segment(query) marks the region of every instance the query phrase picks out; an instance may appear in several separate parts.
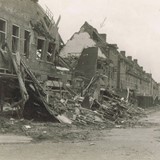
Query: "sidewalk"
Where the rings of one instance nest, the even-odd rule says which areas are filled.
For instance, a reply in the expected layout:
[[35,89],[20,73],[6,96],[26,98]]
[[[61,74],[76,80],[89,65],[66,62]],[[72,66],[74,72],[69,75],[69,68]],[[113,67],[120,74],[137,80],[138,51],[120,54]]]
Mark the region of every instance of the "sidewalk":
[[32,140],[33,139],[25,136],[8,135],[0,135],[0,144],[8,144],[15,143],[13,144],[26,143],[30,143]]

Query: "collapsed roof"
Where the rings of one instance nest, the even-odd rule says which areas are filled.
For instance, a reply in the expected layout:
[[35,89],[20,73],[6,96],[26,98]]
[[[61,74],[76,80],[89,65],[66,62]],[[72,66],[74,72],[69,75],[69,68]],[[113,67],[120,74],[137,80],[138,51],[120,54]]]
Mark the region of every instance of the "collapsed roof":
[[106,41],[106,36],[107,35],[98,33],[98,31],[87,22],[85,22],[80,29],[80,31],[75,33],[66,44],[62,50],[61,49],[60,56],[65,57],[67,57],[71,55],[77,56],[79,57],[83,50],[83,49],[91,47],[98,47],[100,49],[98,57],[105,58],[105,59],[108,58],[108,45]]

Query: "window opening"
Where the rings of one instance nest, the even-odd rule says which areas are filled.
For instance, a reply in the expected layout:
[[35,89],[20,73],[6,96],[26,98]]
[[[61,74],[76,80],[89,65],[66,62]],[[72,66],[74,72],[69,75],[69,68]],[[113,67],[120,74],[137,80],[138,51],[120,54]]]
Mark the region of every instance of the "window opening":
[[24,54],[28,59],[29,55],[29,51],[30,37],[30,32],[25,30],[24,35]]
[[5,41],[6,35],[6,21],[5,21],[1,19],[0,20],[0,48],[2,46]]
[[43,53],[44,49],[44,43],[45,41],[41,39],[38,39],[37,46],[36,59],[38,60],[42,60]]
[[18,51],[19,47],[19,35],[20,35],[19,31],[19,27],[14,25],[12,27],[12,52],[15,53]]

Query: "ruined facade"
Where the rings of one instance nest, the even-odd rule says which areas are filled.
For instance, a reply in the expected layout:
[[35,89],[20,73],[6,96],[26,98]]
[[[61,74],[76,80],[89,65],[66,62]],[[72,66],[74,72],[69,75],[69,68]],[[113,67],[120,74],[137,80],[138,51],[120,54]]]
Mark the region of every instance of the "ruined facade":
[[[89,65],[89,61],[92,61],[95,54],[97,55],[97,56],[94,62],[94,72],[97,73],[102,74],[106,76],[104,79],[105,83],[105,87],[110,86],[112,86],[113,88],[115,82],[114,81],[114,65],[111,59],[109,59],[108,47],[106,41],[106,34],[99,34],[98,31],[86,22],[85,22],[83,26],[81,27],[79,32],[74,34],[71,38],[62,49],[60,53],[60,56],[67,60],[69,64],[71,64],[74,71],[72,72],[77,72],[78,70],[77,64],[81,62],[78,61],[81,61],[81,56],[84,51],[87,51],[90,56],[90,59],[88,57],[88,63]],[[93,76],[92,74],[92,77],[86,77],[84,78],[89,78],[89,81]],[[75,62],[72,66],[73,58],[75,61]],[[92,72],[92,70],[91,69],[86,72],[88,72]],[[85,69],[84,70],[85,73],[86,71]],[[78,65],[79,67],[81,66],[79,65]]]
[[[53,17],[40,6],[37,1],[27,0],[15,0],[17,1],[9,0],[0,0],[0,43],[1,47],[6,42],[13,54],[19,54],[24,59],[26,63],[35,74],[38,79],[44,81],[48,79],[48,76],[53,77],[55,76],[56,70],[54,63],[55,61],[55,56],[61,47],[63,43],[57,29],[56,23],[54,22]],[[5,72],[9,72],[8,64],[4,63],[2,55],[0,55],[0,65],[1,71]]]
[[49,103],[50,103],[49,98],[50,90],[61,90],[61,94],[63,92],[62,88],[62,84],[67,83],[69,76],[69,70],[59,63],[58,54],[63,45],[63,42],[58,32],[58,24],[60,20],[60,16],[57,22],[53,21],[53,16],[49,9],[44,10],[38,3],[38,1],[34,0],[15,0],[17,1],[9,0],[0,0],[0,68],[0,106],[2,111],[6,103],[10,106],[11,109],[15,108],[21,112],[18,115],[31,116],[36,117],[35,115],[39,116],[39,112],[45,117],[51,115],[55,117],[54,111],[51,111]]

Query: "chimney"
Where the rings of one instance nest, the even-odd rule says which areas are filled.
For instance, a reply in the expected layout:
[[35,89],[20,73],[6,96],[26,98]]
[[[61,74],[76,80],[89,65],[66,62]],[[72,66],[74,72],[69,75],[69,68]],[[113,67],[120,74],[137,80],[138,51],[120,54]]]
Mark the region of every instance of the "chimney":
[[117,49],[118,49],[118,48],[117,44],[112,44],[113,47]]
[[132,61],[132,56],[128,56],[127,58],[131,61]]
[[107,35],[105,34],[99,34],[102,39],[106,42],[107,40]]
[[125,51],[120,51],[120,55],[121,54],[125,57],[126,56],[125,53],[126,55]]
[[133,60],[135,64],[138,64],[138,60],[136,59]]

